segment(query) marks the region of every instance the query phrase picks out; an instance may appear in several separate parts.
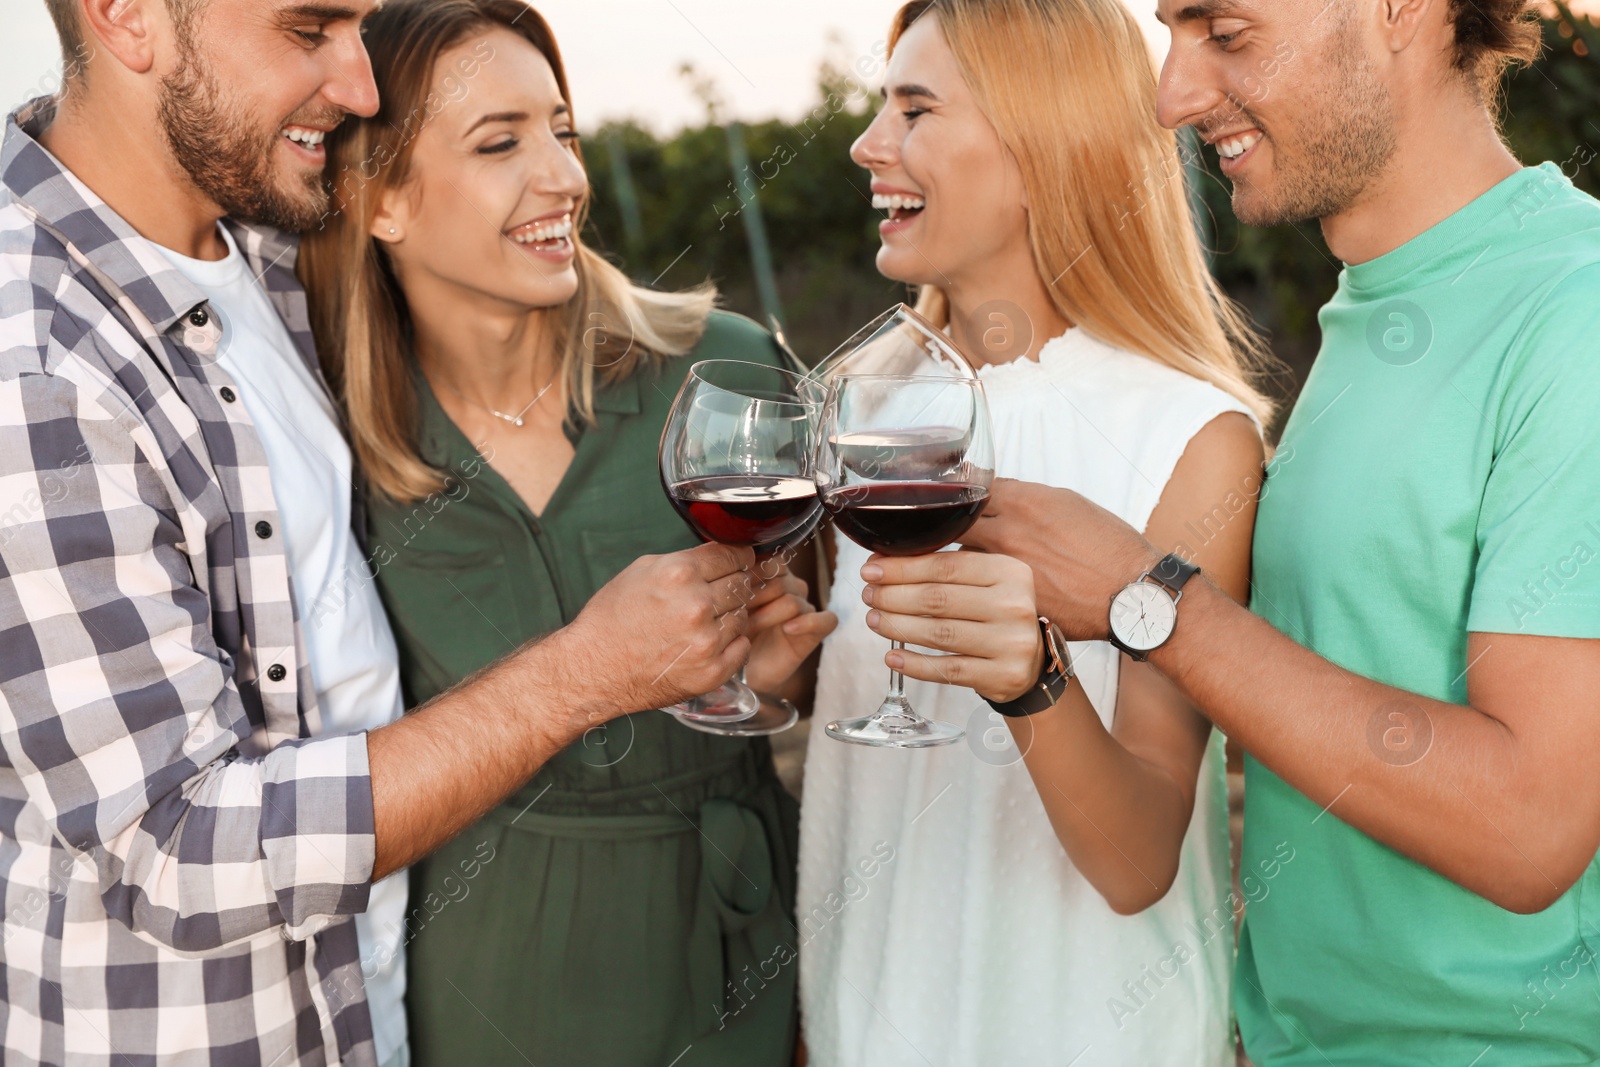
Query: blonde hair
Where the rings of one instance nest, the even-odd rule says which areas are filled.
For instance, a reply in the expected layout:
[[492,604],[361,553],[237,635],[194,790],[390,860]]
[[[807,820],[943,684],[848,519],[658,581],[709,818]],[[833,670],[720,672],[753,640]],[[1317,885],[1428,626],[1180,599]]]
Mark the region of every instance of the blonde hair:
[[[1035,264],[1055,307],[1067,320],[1109,344],[1153,358],[1221,388],[1247,406],[1266,427],[1275,407],[1253,384],[1272,360],[1244,314],[1221,290],[1209,271],[1191,214],[1176,137],[1155,122],[1156,77],[1142,32],[1121,0],[913,0],[896,13],[889,48],[925,13],[934,15],[977,103],[1020,168],[1029,204],[1029,239]],[[949,324],[948,298],[939,287],[923,286],[916,308],[940,327]]]
[[[367,20],[365,38],[381,100],[381,111],[371,119],[348,118],[326,141],[334,202],[321,227],[302,241],[297,271],[307,291],[312,328],[325,372],[345,408],[354,453],[369,484],[396,501],[413,501],[444,489],[446,476],[421,458],[418,443],[418,397],[413,378],[412,323],[383,244],[369,235],[383,193],[406,182],[416,135],[464,84],[451,72],[441,83],[442,93],[431,89],[438,57],[476,31],[501,26],[527,39],[549,61],[564,101],[572,104],[560,52],[546,21],[522,0],[390,0]],[[702,335],[717,292],[709,284],[678,294],[643,289],[580,240],[589,200],[586,196],[573,220],[577,293],[564,305],[539,312],[550,316],[571,413],[584,424],[593,424],[595,386],[625,379],[641,367],[690,352]]]

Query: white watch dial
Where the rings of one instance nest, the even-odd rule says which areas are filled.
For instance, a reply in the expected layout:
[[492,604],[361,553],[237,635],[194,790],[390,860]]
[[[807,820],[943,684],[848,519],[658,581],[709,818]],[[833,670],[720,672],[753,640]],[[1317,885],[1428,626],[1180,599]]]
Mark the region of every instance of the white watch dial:
[[1173,598],[1164,588],[1149,582],[1140,581],[1130,584],[1117,594],[1113,601],[1110,614],[1111,629],[1117,638],[1128,647],[1144,653],[1162,645],[1172,633],[1176,620],[1176,605]]

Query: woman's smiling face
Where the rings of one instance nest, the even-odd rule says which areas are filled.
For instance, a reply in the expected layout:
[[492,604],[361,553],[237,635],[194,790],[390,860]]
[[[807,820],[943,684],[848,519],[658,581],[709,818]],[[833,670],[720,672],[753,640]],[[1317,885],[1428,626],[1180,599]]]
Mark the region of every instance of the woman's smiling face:
[[[426,272],[438,280],[528,308],[557,306],[571,299],[577,290],[573,225],[588,188],[586,174],[575,149],[577,135],[550,63],[528,40],[513,31],[497,27],[463,41],[440,56],[434,75],[434,98],[447,101],[418,133],[405,183],[389,193],[371,232],[387,242],[401,276]],[[462,93],[460,71],[474,69]]]
[[851,149],[854,161],[871,172],[874,207],[890,211],[880,228],[882,243],[875,262],[882,275],[908,284],[950,287],[981,272],[996,256],[1027,239],[1026,199],[1020,169],[974,98],[945,39],[935,13],[919,18],[897,41],[885,75],[885,105]]

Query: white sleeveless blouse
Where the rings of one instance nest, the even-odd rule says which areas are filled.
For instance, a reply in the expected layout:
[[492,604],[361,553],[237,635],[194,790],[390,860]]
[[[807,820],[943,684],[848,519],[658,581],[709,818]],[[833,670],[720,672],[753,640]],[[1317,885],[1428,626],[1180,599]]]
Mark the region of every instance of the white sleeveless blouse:
[[[973,691],[907,680],[908,695],[921,715],[964,726],[967,742],[928,750],[870,749],[827,738],[823,723],[871,713],[886,690],[885,641],[865,627],[859,571],[868,554],[842,536],[830,606],[842,622],[825,644],[805,771],[798,896],[802,1013],[812,1063],[819,1067],[994,1065],[1009,1067],[1224,1067],[1233,1063],[1230,1010],[1233,940],[1223,738],[1215,733],[1204,761],[1176,883],[1164,900],[1137,916],[1117,916],[1066,857],[1005,723]],[[1248,409],[1211,384],[1072,330],[1046,344],[1037,357],[981,370],[994,422],[998,475],[1074,489],[1142,531],[1191,438],[1218,415]],[[1078,677],[1108,728],[1117,702],[1118,658],[1109,643],[1073,644]]]

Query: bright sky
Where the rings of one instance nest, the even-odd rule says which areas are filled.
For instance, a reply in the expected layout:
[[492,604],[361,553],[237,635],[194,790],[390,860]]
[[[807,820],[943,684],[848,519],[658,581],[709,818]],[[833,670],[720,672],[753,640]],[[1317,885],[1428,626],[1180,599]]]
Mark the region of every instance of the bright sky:
[[[714,79],[732,114],[742,118],[797,117],[814,103],[816,69],[826,55],[851,63],[882,39],[901,0],[605,0],[536,0],[535,6],[550,21],[567,61],[580,122],[588,128],[607,118],[634,116],[662,133],[702,120],[705,111],[677,70],[686,61]],[[5,28],[0,37],[0,102],[8,111],[27,96],[54,90],[60,67],[57,42],[42,0],[0,0]],[[1152,18],[1155,0],[1131,0],[1157,49],[1165,49],[1167,35]]]
[[[898,0],[534,0],[551,24],[566,56],[580,122],[589,128],[608,118],[634,117],[662,133],[702,120],[705,111],[677,69],[686,61],[714,79],[732,115],[747,119],[796,118],[814,102],[816,67],[826,55],[851,63],[884,38]],[[26,97],[55,88],[59,74],[59,51],[43,0],[0,0],[4,14],[0,45],[0,104],[9,110]],[[1164,55],[1169,36],[1153,17],[1156,0],[1127,0],[1141,21],[1156,56]],[[1576,0],[1574,9],[1600,12],[1600,0]]]

